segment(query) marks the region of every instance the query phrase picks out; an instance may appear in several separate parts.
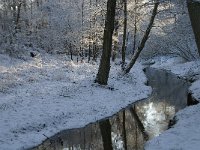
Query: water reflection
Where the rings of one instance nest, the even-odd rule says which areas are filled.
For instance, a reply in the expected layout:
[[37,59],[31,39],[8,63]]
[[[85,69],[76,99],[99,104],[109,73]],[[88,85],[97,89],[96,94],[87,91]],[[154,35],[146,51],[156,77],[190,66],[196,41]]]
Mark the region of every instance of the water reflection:
[[155,103],[151,101],[149,102],[140,104],[136,107],[137,109],[138,114],[140,114],[140,118],[144,126],[145,130],[149,136],[149,140],[150,139],[154,137],[157,136],[168,128],[169,121],[174,118],[175,112],[175,107],[168,104],[169,103],[163,102],[157,102]]
[[147,99],[137,102],[123,110],[122,110],[113,116],[92,124],[90,124],[83,128],[78,129],[74,129],[63,131],[52,137],[48,139],[39,146],[31,150],[113,150],[140,150],[144,148],[143,146],[146,140],[150,139],[158,135],[162,132],[168,128],[169,120],[173,118],[174,114],[179,110],[183,108],[187,105],[187,91],[188,85],[187,83],[164,71],[160,71],[152,69],[146,69],[146,73],[149,80],[149,84],[153,87],[153,92],[151,97]]
[[136,103],[136,112],[137,112],[140,119],[144,126],[145,130],[149,136],[149,140],[150,139],[154,137],[157,136],[167,129],[169,125],[169,121],[173,118],[175,114],[178,110],[182,109],[187,106],[187,100],[188,88],[189,84],[185,81],[176,77],[176,76],[166,72],[167,71],[153,69],[148,67],[145,71],[147,76],[149,80],[149,86],[150,84],[153,88],[153,92],[151,97],[144,101],[139,101],[141,102]]
[[32,149],[34,150],[105,150],[112,150],[112,149],[116,150],[133,149],[143,149],[143,145],[145,141],[145,139],[142,132],[138,126],[137,120],[135,120],[134,116],[131,111],[129,109],[121,111],[111,118],[108,118],[100,121],[96,123],[87,125],[85,128],[67,130],[62,132],[47,140],[41,145],[35,148]]

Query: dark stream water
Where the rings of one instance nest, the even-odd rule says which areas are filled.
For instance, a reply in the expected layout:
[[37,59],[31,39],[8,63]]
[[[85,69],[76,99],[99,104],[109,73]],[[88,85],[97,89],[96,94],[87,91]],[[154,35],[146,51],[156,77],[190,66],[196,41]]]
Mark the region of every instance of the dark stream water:
[[148,78],[148,84],[153,87],[153,92],[151,96],[147,99],[141,100],[132,104],[123,110],[117,113],[113,116],[88,125],[83,128],[66,130],[59,133],[43,142],[42,144],[32,149],[33,150],[104,150],[122,150],[126,149],[131,150],[137,150],[144,149],[144,144],[147,140],[157,136],[168,128],[169,122],[174,116],[177,111],[187,106],[187,92],[189,84],[183,80],[178,78],[174,75],[161,70],[151,69],[153,68],[146,68],[145,71]]

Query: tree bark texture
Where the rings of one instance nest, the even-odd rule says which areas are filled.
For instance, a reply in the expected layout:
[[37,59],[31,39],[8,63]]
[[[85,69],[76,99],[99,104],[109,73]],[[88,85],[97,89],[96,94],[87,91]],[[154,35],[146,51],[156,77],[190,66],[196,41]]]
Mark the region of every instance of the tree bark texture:
[[192,0],[187,0],[188,10],[192,26],[195,37],[196,43],[198,48],[199,56],[200,54],[200,2],[199,2]]
[[124,8],[124,24],[123,22],[124,27],[123,32],[123,37],[122,52],[122,68],[124,69],[126,53],[126,42],[127,28],[127,0],[123,0]]
[[107,3],[107,12],[106,16],[104,32],[103,45],[103,50],[102,54],[99,68],[95,81],[96,82],[102,85],[107,85],[108,77],[109,77],[110,65],[110,61],[112,46],[112,38],[114,27],[115,14],[116,0],[108,0]]

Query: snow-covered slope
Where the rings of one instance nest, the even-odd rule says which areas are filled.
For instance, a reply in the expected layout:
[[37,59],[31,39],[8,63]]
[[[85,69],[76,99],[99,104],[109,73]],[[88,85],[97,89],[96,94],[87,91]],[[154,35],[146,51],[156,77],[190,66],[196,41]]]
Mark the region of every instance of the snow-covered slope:
[[0,150],[17,150],[35,146],[40,143],[45,139],[64,129],[80,127],[113,114],[134,101],[146,98],[151,92],[151,88],[144,85],[146,78],[139,63],[133,68],[133,72],[125,77],[120,77],[119,73],[120,67],[113,64],[111,68],[111,72],[109,80],[109,87],[115,88],[112,90],[106,87],[96,85],[93,82],[96,75],[98,66],[97,64],[81,63],[68,62],[64,56],[51,56],[47,55],[43,56],[39,56],[28,61],[23,61],[11,58],[5,55],[0,55],[0,137]]

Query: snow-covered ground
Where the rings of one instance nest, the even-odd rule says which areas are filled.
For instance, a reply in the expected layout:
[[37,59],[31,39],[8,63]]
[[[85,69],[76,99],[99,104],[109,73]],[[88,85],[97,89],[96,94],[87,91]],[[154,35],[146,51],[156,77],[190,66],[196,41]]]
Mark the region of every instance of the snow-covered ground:
[[[72,62],[63,56],[55,56],[45,55],[24,61],[8,57],[9,56],[0,54],[0,150],[16,150],[23,149],[38,145],[45,139],[64,129],[81,127],[87,124],[111,115],[118,111],[122,108],[133,102],[147,97],[151,92],[151,87],[145,86],[146,78],[142,70],[143,68],[141,64],[137,63],[132,70],[133,70],[129,75],[122,77],[119,75],[120,67],[112,64],[109,82],[109,86],[99,86],[93,83],[97,72],[98,64],[80,63]],[[110,89],[107,87],[113,87]]]
[[[200,104],[198,104],[194,106],[190,106],[178,112],[176,116],[177,123],[174,126],[157,137],[151,140],[146,143],[145,148],[147,150],[196,150],[200,149]],[[170,71],[180,77],[185,78],[189,80],[193,80],[194,81],[189,89],[192,94],[192,95],[196,100],[200,101],[200,60],[182,63],[184,61],[177,57],[160,57],[155,60],[156,64],[152,65],[152,67],[163,69]]]
[[[147,97],[151,92],[151,88],[144,85],[146,78],[142,70],[143,66],[139,63],[136,64],[129,75],[123,77],[119,76],[120,66],[112,64],[111,72],[109,80],[109,86],[99,86],[93,83],[98,69],[98,64],[94,63],[80,63],[72,62],[64,56],[57,56],[45,55],[24,61],[17,59],[11,58],[6,55],[0,55],[0,143],[0,150],[16,150],[28,148],[39,144],[47,138],[62,130],[70,128],[81,127],[89,123],[111,115],[118,111],[122,108],[133,102]],[[172,128],[166,131],[159,136],[147,142],[145,146],[146,150],[167,150],[174,149],[195,150],[200,148],[200,104],[197,105],[188,107],[178,112],[176,116],[177,122]],[[168,70],[180,77],[185,78],[191,81],[194,81],[189,89],[195,99],[200,101],[200,60],[189,62],[184,62],[184,60],[178,57],[166,56],[168,57],[158,57],[151,62],[155,62],[152,67]]]

